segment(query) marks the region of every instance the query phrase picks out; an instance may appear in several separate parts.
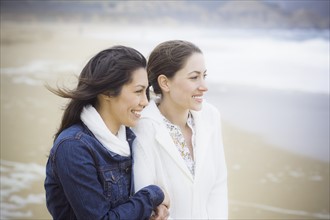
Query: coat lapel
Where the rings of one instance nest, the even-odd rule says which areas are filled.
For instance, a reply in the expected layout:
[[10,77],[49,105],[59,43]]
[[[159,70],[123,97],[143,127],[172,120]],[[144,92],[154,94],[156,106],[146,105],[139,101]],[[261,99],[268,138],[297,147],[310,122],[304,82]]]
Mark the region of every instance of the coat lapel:
[[191,181],[193,181],[193,177],[183,159],[180,155],[180,154],[171,137],[166,127],[161,125],[156,135],[156,139],[160,145],[168,154],[182,171]]
[[210,129],[212,129],[213,128],[207,126],[205,122],[205,118],[203,119],[200,110],[199,112],[193,111],[192,110],[192,114],[194,119],[196,131],[195,142],[195,154],[194,152],[195,158],[195,177],[198,177],[200,172],[203,172],[203,165],[205,161],[204,157],[207,153],[209,146],[209,142],[210,138],[208,134],[211,134]]
[[194,179],[180,154],[171,137],[163,121],[162,115],[160,113],[154,100],[151,100],[149,104],[146,108],[142,113],[143,117],[147,117],[157,122],[156,134],[155,138],[160,145],[169,156],[177,165],[182,172],[192,181]]

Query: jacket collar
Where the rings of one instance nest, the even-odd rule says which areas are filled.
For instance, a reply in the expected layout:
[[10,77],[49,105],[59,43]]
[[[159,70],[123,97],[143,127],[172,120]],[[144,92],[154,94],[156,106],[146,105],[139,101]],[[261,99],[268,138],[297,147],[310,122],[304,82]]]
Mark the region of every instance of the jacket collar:
[[[156,133],[155,138],[160,145],[168,154],[174,161],[183,172],[187,175],[192,182],[194,179],[193,175],[190,172],[184,161],[180,155],[163,121],[163,117],[159,110],[157,106],[157,100],[151,100],[147,106],[142,113],[141,119],[146,118],[152,120],[157,123],[158,127],[156,129]],[[196,146],[194,154],[195,164],[195,176],[197,176],[199,171],[201,173],[201,168],[206,149],[205,142],[207,140],[206,131],[211,128],[205,127],[204,123],[201,117],[201,111],[191,111],[194,119],[196,130]]]
[[162,116],[158,108],[156,103],[158,103],[158,99],[152,99],[147,106],[142,112],[142,114],[141,119],[145,118],[150,119],[160,124],[162,123]]

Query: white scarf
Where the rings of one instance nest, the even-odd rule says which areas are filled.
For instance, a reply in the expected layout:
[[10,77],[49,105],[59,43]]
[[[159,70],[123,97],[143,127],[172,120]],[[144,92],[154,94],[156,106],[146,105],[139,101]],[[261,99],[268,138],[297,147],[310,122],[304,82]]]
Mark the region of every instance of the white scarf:
[[120,126],[120,128],[117,136],[111,133],[112,132],[108,129],[103,120],[99,114],[93,106],[89,105],[84,107],[81,113],[80,117],[82,121],[90,130],[101,143],[104,147],[113,152],[122,156],[130,156],[130,148],[128,143],[126,139],[126,130],[124,125]]

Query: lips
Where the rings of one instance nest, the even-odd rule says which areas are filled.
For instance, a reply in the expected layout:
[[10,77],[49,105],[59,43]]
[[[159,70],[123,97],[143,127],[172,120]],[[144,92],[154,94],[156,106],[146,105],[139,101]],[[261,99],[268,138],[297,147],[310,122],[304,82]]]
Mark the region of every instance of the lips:
[[202,96],[204,95],[194,95],[196,96],[192,96],[192,98],[199,102],[202,102],[204,97]]
[[132,110],[131,112],[136,116],[134,117],[140,118],[141,116],[141,114],[142,110]]

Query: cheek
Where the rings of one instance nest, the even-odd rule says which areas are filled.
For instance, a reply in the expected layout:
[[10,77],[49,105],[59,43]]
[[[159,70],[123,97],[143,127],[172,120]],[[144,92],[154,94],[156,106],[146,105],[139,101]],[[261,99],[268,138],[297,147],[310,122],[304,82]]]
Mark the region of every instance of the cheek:
[[190,97],[191,97],[189,92],[185,90],[182,90],[181,88],[181,90],[175,93],[176,94],[172,96],[175,101],[182,104],[183,103],[189,102]]
[[128,100],[123,100],[119,103],[116,104],[120,105],[118,107],[118,114],[120,115],[124,114],[129,111],[130,107],[130,101]]
[[175,92],[180,94],[185,93],[187,93],[190,89],[191,85],[190,85],[186,82],[183,80],[181,82],[177,82],[174,87],[172,87]]
[[138,96],[129,96],[131,97],[127,97],[126,101],[125,99],[126,105],[126,107],[128,110],[134,108],[139,105],[139,100],[140,100]]
[[187,97],[190,92],[189,91],[189,87],[187,85],[183,84],[177,84],[176,86],[171,88],[170,93],[173,98],[177,100],[180,100],[185,99],[186,95]]
[[140,101],[140,97],[139,96],[135,96],[131,98],[129,102],[129,105],[133,108],[137,106],[138,104],[139,106]]
[[182,85],[181,85],[179,93],[180,93],[179,95],[183,97],[187,97],[188,96],[190,97],[195,89],[195,87],[193,85],[189,84],[184,84]]

